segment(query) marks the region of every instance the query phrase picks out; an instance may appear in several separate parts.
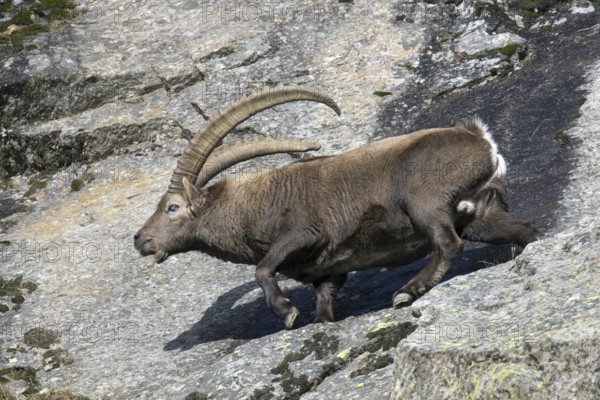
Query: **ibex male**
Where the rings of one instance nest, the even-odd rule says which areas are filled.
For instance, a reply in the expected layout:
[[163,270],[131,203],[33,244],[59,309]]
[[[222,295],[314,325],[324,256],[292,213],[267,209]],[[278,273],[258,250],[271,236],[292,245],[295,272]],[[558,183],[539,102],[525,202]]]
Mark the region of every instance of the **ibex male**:
[[256,113],[282,103],[304,100],[324,103],[339,115],[340,111],[333,99],[321,93],[296,87],[280,87],[262,91],[232,104],[212,117],[192,139],[173,173],[169,187],[152,215],[134,237],[136,247],[143,256],[153,254],[159,264],[175,253],[197,250],[234,263],[256,264],[256,280],[264,292],[268,305],[287,328],[293,327],[299,312],[278,286],[274,275],[279,272],[291,278],[314,285],[316,293],[316,322],[333,321],[332,302],[349,272],[374,267],[402,265],[422,258],[432,251],[432,259],[416,276],[394,294],[393,305],[398,306],[408,304],[438,283],[464,247],[460,238],[494,244],[515,243],[523,247],[537,239],[537,232],[531,223],[513,219],[508,212],[505,172],[506,165],[485,125],[476,119],[451,128],[429,129],[381,140],[338,155],[301,160],[276,169],[259,173],[244,182],[226,178],[207,187],[209,180],[223,170],[239,162],[268,154],[319,149],[319,145],[299,140],[262,140],[238,143],[212,151],[232,129]]

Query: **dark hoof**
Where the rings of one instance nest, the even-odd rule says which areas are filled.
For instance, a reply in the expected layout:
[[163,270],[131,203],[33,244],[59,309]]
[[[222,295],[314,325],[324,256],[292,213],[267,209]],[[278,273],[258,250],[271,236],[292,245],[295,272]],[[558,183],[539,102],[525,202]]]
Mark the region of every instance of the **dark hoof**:
[[420,281],[413,281],[415,282],[410,282],[406,285],[401,288],[396,294],[402,293],[406,293],[412,296],[413,300],[420,297],[431,289],[435,285],[431,283],[424,283]]
[[290,300],[284,297],[279,297],[270,305],[272,310],[283,324],[287,330],[293,327],[296,320],[299,315],[298,309],[294,306]]
[[401,307],[409,305],[428,291],[434,286],[432,283],[424,283],[419,280],[415,280],[402,287],[401,289],[394,294],[393,301],[393,307]]
[[299,312],[297,308],[293,306],[292,307],[290,312],[282,319],[282,323],[283,323],[286,329],[292,329],[295,323],[298,316],[299,316]]
[[415,298],[410,294],[401,292],[393,296],[393,307],[398,308],[404,307],[409,305],[413,302]]

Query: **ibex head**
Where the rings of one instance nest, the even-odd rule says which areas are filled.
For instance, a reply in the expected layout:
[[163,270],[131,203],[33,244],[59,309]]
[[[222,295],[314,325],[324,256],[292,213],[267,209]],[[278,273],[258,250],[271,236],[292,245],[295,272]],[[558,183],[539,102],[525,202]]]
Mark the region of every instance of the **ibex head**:
[[202,197],[199,191],[183,177],[184,190],[180,192],[166,192],[159,202],[154,213],[134,236],[134,244],[142,256],[154,254],[156,261],[160,263],[167,259],[169,255],[189,250],[192,246],[195,239],[196,219],[202,203]]
[[199,231],[204,229],[201,222],[203,211],[207,205],[208,189],[204,186],[220,172],[240,162],[253,158],[276,153],[318,150],[321,146],[311,142],[299,140],[281,140],[269,139],[238,143],[212,152],[221,140],[236,126],[258,112],[282,103],[305,100],[324,103],[330,107],[339,115],[340,109],[331,97],[315,91],[294,87],[279,87],[264,90],[232,104],[216,113],[190,141],[173,172],[168,190],[163,196],[154,213],[134,236],[134,245],[143,256],[154,254],[158,264],[167,259],[170,255],[196,249]]

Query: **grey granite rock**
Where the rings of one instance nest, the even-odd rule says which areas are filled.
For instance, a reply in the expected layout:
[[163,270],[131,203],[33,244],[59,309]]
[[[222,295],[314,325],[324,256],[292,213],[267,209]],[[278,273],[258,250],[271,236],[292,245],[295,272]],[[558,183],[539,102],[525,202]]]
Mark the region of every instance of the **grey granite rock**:
[[483,25],[479,25],[478,27],[460,37],[456,44],[456,49],[461,52],[471,55],[497,49],[500,49],[512,45],[522,45],[526,43],[526,39],[512,33],[506,32],[495,34],[487,34]]
[[[597,5],[580,1],[549,8],[532,21],[508,2],[335,2],[313,1],[270,4],[172,1],[166,2],[81,2],[77,19],[59,29],[27,39],[28,49],[1,59],[0,83],[0,276],[12,291],[0,294],[0,388],[24,399],[24,392],[55,389],[98,399],[291,399],[358,399],[420,394],[445,395],[528,395],[555,390],[564,397],[576,386],[584,396],[592,395],[597,353],[597,235],[595,192],[598,178],[598,86]],[[535,219],[548,237],[527,249],[512,263],[482,268],[512,258],[511,247],[469,246],[443,283],[407,309],[391,309],[391,294],[423,266],[423,261],[398,269],[378,269],[352,274],[334,307],[340,322],[311,326],[312,289],[286,279],[279,281],[301,311],[298,329],[285,332],[266,306],[251,267],[225,263],[199,253],[178,254],[159,266],[139,257],[132,245],[132,234],[152,212],[190,135],[219,107],[258,88],[282,83],[306,85],[334,95],[343,111],[340,119],[316,104],[286,104],[251,118],[228,138],[265,136],[309,138],[322,144],[321,155],[339,152],[382,137],[439,125],[477,113],[489,122],[509,165],[511,203],[518,216]],[[287,154],[241,164],[226,173],[240,179],[258,168],[273,168],[293,160]],[[459,374],[475,359],[476,364],[464,385]],[[507,44],[520,44],[511,56],[497,50]],[[502,324],[512,315],[520,318],[507,332]],[[559,383],[572,378],[575,386]]]
[[421,397],[436,398],[495,398],[500,397],[523,398],[597,398],[600,394],[599,379],[600,353],[598,349],[600,329],[600,225],[597,212],[600,203],[595,192],[600,171],[595,160],[600,144],[600,77],[597,73],[599,62],[589,67],[588,95],[575,126],[565,134],[582,141],[577,150],[578,160],[571,176],[571,182],[564,194],[562,214],[563,231],[529,246],[514,261],[453,279],[437,287],[411,306],[420,313],[419,328],[396,349],[396,361],[391,398],[398,399]]

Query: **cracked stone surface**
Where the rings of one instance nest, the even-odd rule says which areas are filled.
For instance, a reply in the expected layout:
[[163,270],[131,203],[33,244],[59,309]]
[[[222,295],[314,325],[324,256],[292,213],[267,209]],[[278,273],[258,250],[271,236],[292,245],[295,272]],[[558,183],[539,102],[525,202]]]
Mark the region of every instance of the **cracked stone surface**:
[[598,314],[600,303],[600,227],[597,210],[600,205],[597,197],[590,189],[598,180],[600,170],[594,155],[600,148],[600,77],[596,72],[600,66],[599,61],[590,67],[586,88],[589,94],[575,126],[567,131],[568,135],[582,141],[576,152],[578,160],[572,172],[571,181],[564,194],[563,230],[553,236],[532,244],[514,261],[447,281],[411,305],[420,314],[419,329],[397,348],[392,398],[408,398],[418,396],[433,398],[460,398],[464,397],[489,398],[508,396],[519,398],[597,398],[600,394],[599,350],[600,320]]
[[[24,399],[26,393],[53,390],[66,391],[92,399],[349,399],[418,397],[598,397],[599,271],[597,204],[600,97],[599,3],[585,1],[551,2],[534,12],[507,2],[453,2],[377,1],[329,2],[315,0],[267,4],[174,1],[162,2],[79,2],[78,17],[58,29],[27,39],[26,51],[0,54],[0,383],[2,390]],[[511,207],[516,216],[535,221],[545,237],[517,256],[512,248],[469,244],[444,281],[407,309],[391,309],[391,297],[427,260],[394,269],[375,269],[352,274],[335,303],[336,323],[310,325],[314,304],[311,288],[283,278],[278,282],[301,311],[297,329],[285,331],[267,307],[251,267],[226,263],[196,252],[177,255],[158,266],[137,255],[131,237],[153,210],[188,139],[220,107],[261,87],[278,84],[300,84],[332,94],[342,108],[341,118],[317,104],[290,103],[256,115],[236,129],[225,141],[258,136],[307,138],[323,145],[317,156],[340,152],[384,137],[449,123],[476,114],[488,123],[508,164]],[[243,163],[226,172],[239,179],[258,169],[277,167],[293,160],[288,154]]]
[[512,45],[522,45],[526,43],[525,39],[517,35],[506,32],[495,34],[488,34],[485,30],[484,25],[479,25],[476,29],[461,36],[456,45],[456,49],[461,52],[471,55],[483,52],[497,49]]

